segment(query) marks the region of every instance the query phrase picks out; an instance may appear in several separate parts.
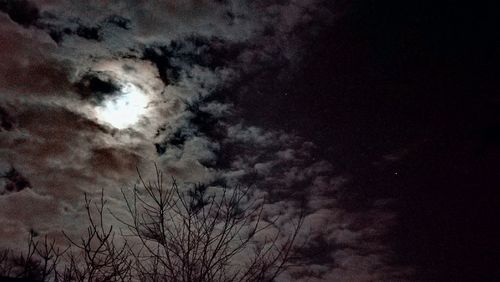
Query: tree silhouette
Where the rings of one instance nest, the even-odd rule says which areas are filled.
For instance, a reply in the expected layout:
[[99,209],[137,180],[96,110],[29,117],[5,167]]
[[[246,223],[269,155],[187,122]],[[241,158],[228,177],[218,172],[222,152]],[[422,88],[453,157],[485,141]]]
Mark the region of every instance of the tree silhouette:
[[[126,211],[125,217],[107,208],[102,191],[99,202],[93,203],[85,193],[85,207],[89,224],[85,233],[76,241],[63,232],[68,242],[68,248],[61,250],[56,247],[55,241],[51,241],[45,236],[43,240],[37,240],[31,233],[27,252],[16,255],[10,250],[0,251],[0,276],[27,279],[33,281],[153,281],[184,282],[239,281],[272,281],[290,265],[290,260],[295,250],[295,242],[303,221],[301,213],[292,230],[284,230],[276,225],[277,220],[263,220],[264,199],[252,199],[249,187],[215,188],[200,184],[187,191],[180,189],[174,178],[166,188],[163,175],[155,165],[155,181],[146,181],[139,172],[139,184],[133,187],[132,191],[122,190]],[[109,212],[122,226],[118,232],[117,227],[105,225],[104,212]]]

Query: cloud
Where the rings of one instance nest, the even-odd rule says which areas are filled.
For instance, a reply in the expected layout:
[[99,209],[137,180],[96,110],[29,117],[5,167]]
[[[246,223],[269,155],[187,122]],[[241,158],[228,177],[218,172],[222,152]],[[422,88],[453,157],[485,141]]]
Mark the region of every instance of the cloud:
[[13,130],[13,129],[15,126],[15,121],[11,114],[11,113],[8,112],[7,109],[3,108],[0,107],[0,130],[4,131],[8,131]]
[[30,183],[28,179],[19,173],[15,168],[12,168],[6,172],[2,177],[3,178],[5,183],[2,192],[0,192],[1,194],[6,193],[14,192],[18,192],[24,189],[28,188],[32,188]]
[[11,20],[25,27],[28,27],[36,23],[39,18],[39,11],[37,7],[32,3],[28,1],[24,0],[18,0],[14,1],[2,0],[0,3],[0,10],[7,14]]
[[[10,176],[3,178],[3,189],[18,192],[0,195],[0,233],[14,240],[31,228],[50,234],[62,228],[73,229],[77,235],[83,225],[82,191],[96,197],[103,187],[113,210],[123,210],[119,189],[136,183],[136,165],[149,178],[153,162],[185,185],[201,182],[214,189],[224,185],[255,185],[254,196],[269,199],[265,212],[268,217],[281,214],[280,227],[288,229],[302,207],[307,212],[305,226],[311,240],[303,247],[309,266],[294,270],[283,276],[312,281],[369,281],[396,275],[399,270],[388,267],[388,251],[380,239],[394,220],[382,207],[374,206],[364,215],[346,212],[338,204],[339,188],[349,184],[349,177],[342,175],[333,164],[318,157],[318,148],[306,139],[289,132],[253,125],[246,121],[236,103],[240,95],[254,95],[260,89],[259,82],[274,80],[285,82],[307,53],[303,47],[308,38],[304,34],[318,26],[329,24],[330,13],[322,9],[324,2],[319,0],[267,1],[138,1],[117,1],[114,5],[100,1],[81,1],[73,3],[56,1],[0,1],[0,60],[0,173]],[[96,110],[108,97],[120,95],[125,83],[131,83],[146,94],[149,102],[139,121],[132,127],[119,130],[99,119]]]

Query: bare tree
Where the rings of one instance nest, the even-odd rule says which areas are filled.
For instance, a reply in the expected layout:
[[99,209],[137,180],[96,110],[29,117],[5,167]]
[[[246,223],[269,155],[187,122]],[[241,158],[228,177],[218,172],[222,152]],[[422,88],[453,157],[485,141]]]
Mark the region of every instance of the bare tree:
[[17,278],[21,281],[41,281],[58,280],[56,278],[62,257],[66,250],[67,249],[62,250],[57,246],[54,239],[50,239],[46,236],[40,240],[35,239],[37,236],[36,232],[30,231],[27,250],[18,254],[9,249],[0,251],[0,276],[3,277]]
[[[77,241],[63,232],[70,246],[62,250],[56,247],[56,243],[45,236],[43,240],[35,240],[36,234],[31,233],[27,251],[19,255],[10,250],[0,251],[0,276],[28,279],[32,281],[146,281],[191,282],[272,281],[288,267],[293,253],[297,236],[303,222],[303,214],[299,214],[297,221],[291,230],[284,230],[277,225],[277,219],[264,219],[264,199],[253,199],[250,188],[212,188],[199,184],[186,191],[181,190],[173,177],[171,185],[165,187],[163,175],[155,165],[155,178],[153,182],[144,180],[138,171],[140,185],[135,185],[130,193],[122,189],[122,193],[126,208],[126,216],[121,216],[107,207],[102,190],[99,202],[92,202],[85,193],[85,209],[89,224],[86,231]],[[105,224],[104,215],[106,210],[124,226],[118,233],[115,226]]]
[[[154,182],[145,181],[139,172],[140,186],[135,186],[131,197],[122,190],[129,216],[128,220],[115,216],[130,231],[124,236],[138,239],[140,248],[132,251],[135,261],[135,272],[145,281],[181,281],[185,282],[200,281],[273,281],[288,265],[298,233],[303,221],[303,215],[299,216],[294,228],[285,233],[279,228],[274,228],[276,221],[264,221],[262,215],[264,205],[262,201],[251,200],[249,196],[249,188],[220,188],[217,194],[209,194],[205,185],[197,185],[187,193],[183,193],[173,178],[170,187],[164,187],[163,175],[156,167],[156,178]],[[259,242],[258,237],[262,237]]]
[[[126,241],[117,242],[115,233],[112,226],[106,227],[104,224],[104,209],[106,202],[104,198],[103,190],[101,190],[100,202],[93,204],[85,193],[85,207],[89,223],[86,234],[81,236],[78,241],[73,240],[70,236],[63,232],[65,236],[74,248],[68,252],[67,259],[67,263],[62,273],[58,273],[57,280],[63,281],[131,281],[131,265],[132,261],[128,253],[129,248]],[[93,211],[97,212],[97,216],[93,215]]]

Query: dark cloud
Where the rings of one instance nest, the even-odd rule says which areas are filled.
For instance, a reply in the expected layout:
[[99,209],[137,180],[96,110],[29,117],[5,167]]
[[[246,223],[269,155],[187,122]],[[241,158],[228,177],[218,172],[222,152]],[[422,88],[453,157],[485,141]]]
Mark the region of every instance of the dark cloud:
[[156,48],[154,47],[150,47],[145,49],[142,59],[150,61],[155,64],[155,65],[158,70],[159,75],[163,82],[168,85],[172,82],[174,82],[179,79],[179,75],[180,69],[176,68],[172,65],[171,60],[165,47],[160,47]]
[[2,0],[0,3],[0,11],[1,11],[9,15],[10,18],[15,22],[25,27],[29,27],[36,24],[40,16],[39,10],[36,5],[26,0]]
[[58,44],[62,42],[65,35],[70,35],[73,33],[71,29],[67,28],[65,28],[61,30],[57,29],[49,29],[48,32],[49,36]]
[[14,129],[15,123],[15,119],[11,116],[7,110],[1,107],[0,108],[0,129],[3,130],[9,131]]
[[1,178],[4,178],[5,182],[6,182],[3,188],[3,193],[18,192],[24,189],[28,188],[32,188],[32,186],[28,179],[13,167],[2,175]]
[[106,21],[119,27],[123,29],[128,30],[131,28],[131,20],[121,16],[117,15],[113,15],[109,17],[108,17]]
[[[78,20],[70,19],[61,19],[49,12],[40,12],[40,11],[36,4],[26,0],[2,0],[0,3],[0,11],[5,13],[15,22],[26,28],[33,26],[34,27],[43,30],[48,33],[51,38],[58,44],[62,42],[65,36],[75,35],[88,40],[99,41],[103,40],[101,31],[102,27],[100,25],[90,26],[79,23]],[[102,21],[102,23],[109,23],[118,27],[126,30],[130,29],[130,20],[117,15],[114,15]]]
[[236,59],[241,52],[245,45],[237,43],[226,42],[218,37],[205,37],[191,35],[182,39],[172,40],[168,46],[152,46],[145,48],[142,58],[155,64],[162,79],[166,85],[177,82],[181,76],[181,72],[196,65],[202,67],[212,70],[225,66]]
[[101,28],[99,27],[93,26],[95,27],[90,27],[82,25],[80,25],[76,30],[76,35],[89,40],[99,41],[103,40],[102,39],[100,32]]
[[58,24],[46,23],[40,22],[37,27],[47,32],[54,42],[61,44],[67,36],[77,36],[84,39],[99,42],[103,40],[102,33],[102,27],[98,25],[96,26],[89,26],[76,22],[75,23],[71,22],[65,23],[63,22]]
[[[41,13],[38,7],[32,2],[25,0],[2,0],[0,3],[0,11],[4,12],[15,22],[26,28],[33,26],[40,29],[45,30],[56,43],[61,43],[64,37],[65,36],[74,34],[88,40],[101,41],[102,39],[100,26],[88,26],[80,24],[75,28],[66,27],[58,25],[50,24],[44,22],[45,19],[57,20],[57,17],[49,13]],[[106,21],[127,30],[131,21],[119,16],[112,16]]]
[[114,80],[110,76],[103,72],[88,72],[83,75],[74,85],[76,89],[80,96],[84,99],[89,99],[95,102],[100,103],[107,96],[115,94],[120,88]]

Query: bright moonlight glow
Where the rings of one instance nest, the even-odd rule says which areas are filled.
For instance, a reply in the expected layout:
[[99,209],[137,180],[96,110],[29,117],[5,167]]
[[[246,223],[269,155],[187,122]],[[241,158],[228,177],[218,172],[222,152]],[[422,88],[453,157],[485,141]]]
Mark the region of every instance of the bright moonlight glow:
[[131,126],[139,121],[146,111],[146,108],[149,101],[148,98],[138,87],[131,83],[127,83],[122,89],[119,95],[111,97],[104,101],[102,105],[97,107],[96,111],[98,119],[107,123],[118,129],[123,129]]

